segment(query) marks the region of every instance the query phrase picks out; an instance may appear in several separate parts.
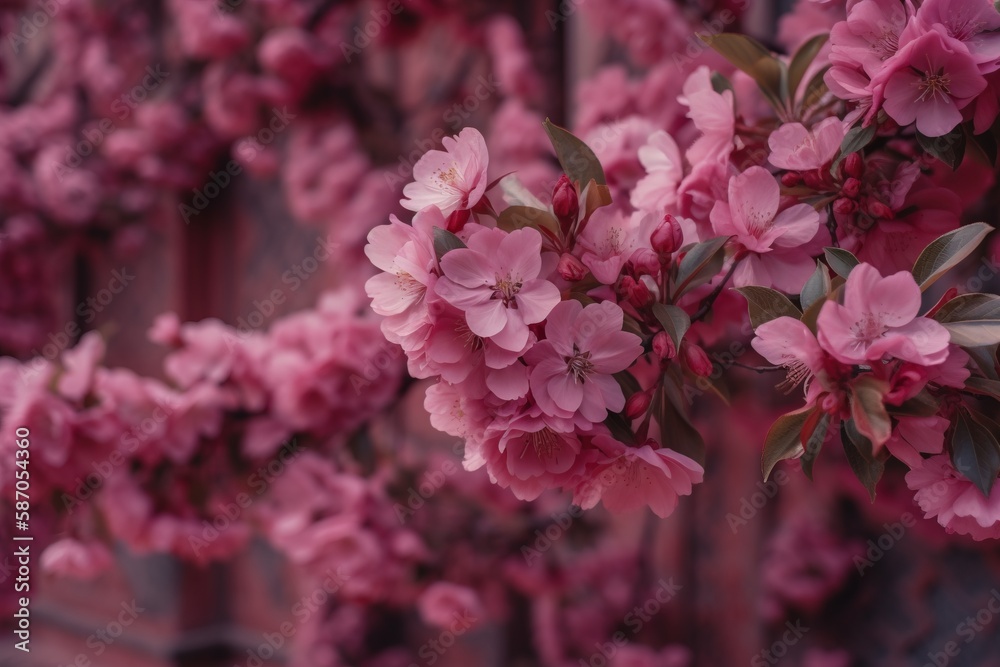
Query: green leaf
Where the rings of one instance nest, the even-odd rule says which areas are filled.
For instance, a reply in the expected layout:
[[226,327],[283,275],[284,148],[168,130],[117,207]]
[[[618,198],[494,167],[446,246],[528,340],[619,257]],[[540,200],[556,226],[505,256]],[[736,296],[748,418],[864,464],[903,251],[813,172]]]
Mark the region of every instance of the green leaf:
[[544,233],[548,231],[548,235],[558,239],[560,233],[559,222],[551,212],[528,206],[510,206],[500,213],[496,224],[500,229],[509,232],[528,227],[536,229]]
[[795,99],[797,89],[810,65],[829,38],[829,34],[822,34],[813,37],[806,41],[796,52],[790,62],[788,72],[788,99]]
[[816,269],[803,288],[800,295],[800,299],[802,310],[806,311],[815,303],[825,298],[832,288],[831,280],[828,272],[826,266],[817,261],[817,265]]
[[719,72],[712,72],[710,78],[712,85],[714,91],[720,94],[727,90],[732,91],[734,90],[731,82]]
[[965,349],[977,366],[986,377],[993,380],[1000,380],[1000,374],[997,369],[997,345],[979,347],[969,347]]
[[591,148],[569,131],[554,124],[548,118],[542,123],[549,137],[559,162],[567,176],[581,188],[593,180],[599,185],[606,185],[606,179],[602,166]]
[[776,420],[767,433],[762,453],[761,468],[764,480],[768,479],[774,467],[779,461],[800,455],[804,450],[802,442],[803,429],[810,416],[816,408],[808,406],[783,415]]
[[877,130],[877,123],[872,123],[865,127],[860,123],[853,127],[846,133],[841,145],[839,157],[833,164],[830,172],[834,172],[843,158],[852,153],[860,151],[867,147],[875,137]]
[[889,414],[895,416],[927,417],[938,414],[940,406],[937,400],[924,388],[915,396],[909,399],[898,406],[887,405],[886,409]]
[[[657,392],[658,396],[654,396],[654,400],[658,400],[657,420],[662,432],[670,435],[669,447],[705,466],[705,446],[703,438],[688,418],[684,409],[686,401],[682,389],[683,377],[676,371],[665,376],[662,389]],[[676,364],[671,367],[677,369]]]
[[955,170],[961,163],[964,157],[966,145],[966,135],[961,123],[947,134],[937,137],[928,137],[917,131],[916,135],[919,144],[926,152]]
[[920,288],[924,291],[946,272],[966,258],[985,238],[994,228],[981,222],[964,226],[945,234],[931,242],[921,253],[915,262],[912,272]]
[[804,453],[800,460],[802,469],[807,478],[812,481],[814,464],[826,439],[831,418],[828,412],[815,411],[805,424],[802,432]]
[[785,316],[791,317],[797,320],[801,318],[802,312],[782,293],[770,288],[755,286],[749,286],[734,289],[747,299],[751,324],[755,329],[767,322]]
[[951,442],[951,450],[952,462],[956,470],[974,484],[987,498],[1000,471],[1000,445],[989,429],[977,421],[972,413],[963,407],[958,410]]
[[714,35],[698,34],[703,41],[734,65],[755,80],[763,93],[776,108],[782,108],[782,76],[783,64],[765,47],[754,39],[747,36],[734,33],[723,33]]
[[724,246],[730,237],[717,237],[707,241],[695,244],[688,249],[681,260],[675,282],[675,290],[672,296],[675,300],[691,289],[708,282],[720,272],[725,258]]
[[859,433],[852,420],[841,421],[841,436],[842,442],[848,462],[856,476],[869,493],[870,499],[874,503],[877,484],[885,469],[884,461],[874,456],[871,442]]
[[892,429],[891,419],[888,414],[884,402],[884,396],[889,390],[889,385],[885,381],[879,380],[872,375],[863,375],[854,382],[850,399],[850,405],[852,418],[859,432],[876,445],[881,446],[889,439]]
[[626,444],[635,445],[635,437],[630,423],[622,414],[609,412],[604,422],[615,439]]
[[832,247],[825,247],[824,252],[825,258],[831,269],[838,275],[846,279],[850,273],[860,262],[851,252],[840,248]]
[[974,376],[968,378],[965,383],[965,389],[973,393],[989,397],[1000,402],[1000,381],[992,379]]
[[620,371],[613,376],[623,390],[623,394],[627,399],[634,394],[641,391],[641,387],[634,375],[627,371]]
[[815,74],[806,85],[800,101],[800,107],[805,110],[809,109],[820,102],[829,91],[825,81],[825,74],[832,67],[828,65],[824,67]]
[[958,295],[941,306],[933,317],[947,328],[951,336],[951,342],[964,347],[982,347],[1000,343],[1000,296],[980,293]]
[[460,248],[466,248],[466,245],[453,233],[445,229],[438,227],[434,227],[433,232],[433,242],[438,261],[449,251]]
[[677,306],[673,305],[667,305],[660,303],[655,303],[652,307],[652,312],[674,344],[676,350],[680,349],[681,341],[691,324],[690,316],[684,310]]

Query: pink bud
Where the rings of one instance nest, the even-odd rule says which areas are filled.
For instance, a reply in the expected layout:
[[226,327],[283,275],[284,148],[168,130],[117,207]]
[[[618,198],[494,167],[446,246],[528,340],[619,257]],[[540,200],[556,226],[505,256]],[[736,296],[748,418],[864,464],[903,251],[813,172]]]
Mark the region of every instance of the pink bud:
[[626,401],[625,410],[626,417],[631,420],[636,419],[644,415],[648,409],[651,402],[651,394],[647,391],[639,391],[634,394]]
[[657,275],[660,269],[659,259],[656,253],[651,250],[645,248],[641,248],[634,251],[629,261],[632,269],[638,275]]
[[802,175],[804,183],[810,188],[818,190],[824,189],[825,184],[825,180],[818,170],[814,170],[806,172]]
[[683,347],[685,355],[685,361],[688,367],[697,375],[703,377],[707,377],[712,374],[713,370],[712,363],[703,349],[699,345],[687,343]]
[[653,249],[662,256],[670,255],[681,247],[683,240],[683,231],[674,216],[667,214],[651,235],[650,240]]
[[670,336],[661,330],[653,337],[652,347],[655,354],[662,360],[668,360],[673,359],[676,355],[676,348]]
[[844,172],[849,176],[855,178],[860,178],[864,170],[864,163],[860,154],[855,152],[848,155],[844,160],[843,164]]
[[869,199],[866,204],[866,212],[874,218],[890,220],[894,219],[895,215],[892,209],[882,202],[874,199]]
[[800,184],[802,180],[801,175],[797,172],[787,172],[782,175],[781,180],[782,184],[786,187],[794,187]]
[[575,223],[579,213],[579,202],[577,189],[565,174],[560,177],[554,188],[552,198],[553,212],[560,222],[564,234],[568,232],[571,226]]
[[647,285],[640,280],[638,281],[630,276],[625,276],[621,282],[621,290],[626,296],[629,302],[637,308],[642,308],[650,304],[652,300],[652,295]]
[[860,191],[861,183],[857,178],[851,177],[844,182],[842,189],[842,194],[847,197],[852,198],[857,197]]
[[833,204],[833,209],[835,213],[842,215],[850,215],[856,212],[857,208],[857,203],[851,199],[843,198],[839,198]]
[[563,253],[559,260],[557,271],[562,278],[568,281],[574,282],[583,279],[587,273],[587,269],[578,258],[568,253]]

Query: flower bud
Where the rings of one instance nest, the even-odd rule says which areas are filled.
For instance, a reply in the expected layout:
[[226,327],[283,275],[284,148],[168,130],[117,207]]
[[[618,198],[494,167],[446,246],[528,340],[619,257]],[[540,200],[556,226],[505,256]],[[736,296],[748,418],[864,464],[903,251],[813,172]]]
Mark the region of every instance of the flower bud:
[[845,198],[838,198],[833,204],[833,209],[835,213],[842,215],[850,215],[856,212],[858,207],[856,202],[853,200]]
[[703,377],[707,377],[711,375],[713,371],[713,365],[706,353],[701,347],[695,344],[686,343],[683,347],[687,366],[697,375]]
[[559,260],[557,270],[560,276],[567,281],[575,282],[584,278],[588,271],[586,266],[577,258],[569,253],[563,253]]
[[625,414],[628,419],[633,420],[643,416],[648,409],[651,402],[651,393],[648,391],[639,391],[634,394],[626,401],[625,410]]
[[652,348],[655,354],[662,360],[668,360],[673,359],[676,355],[676,349],[672,339],[663,330],[654,335],[652,344]]
[[641,280],[636,280],[630,276],[624,276],[621,282],[621,292],[626,295],[629,302],[636,308],[642,308],[648,305],[652,302],[652,295],[647,285]]
[[851,177],[845,180],[845,182],[842,188],[842,194],[847,197],[852,198],[857,197],[860,191],[861,183],[857,178]]
[[782,175],[781,180],[782,185],[786,187],[794,187],[800,184],[802,181],[801,175],[797,172],[787,172]]
[[818,170],[814,170],[803,173],[803,181],[807,187],[817,190],[825,189],[825,180]]
[[866,203],[866,212],[874,218],[881,219],[892,220],[895,216],[894,211],[882,202],[875,199],[869,199]]
[[650,275],[654,276],[658,275],[660,268],[659,258],[654,251],[645,248],[641,248],[634,251],[629,261],[631,267],[636,275]]
[[860,154],[855,152],[848,155],[843,162],[843,167],[844,171],[849,177],[860,178],[864,170],[864,165],[863,160]]
[[656,252],[662,256],[670,255],[681,247],[683,240],[683,231],[674,216],[667,214],[651,235],[650,239],[652,247]]
[[564,173],[558,181],[553,190],[552,199],[553,212],[559,221],[564,234],[568,232],[571,226],[575,223],[579,213],[579,201],[577,189]]

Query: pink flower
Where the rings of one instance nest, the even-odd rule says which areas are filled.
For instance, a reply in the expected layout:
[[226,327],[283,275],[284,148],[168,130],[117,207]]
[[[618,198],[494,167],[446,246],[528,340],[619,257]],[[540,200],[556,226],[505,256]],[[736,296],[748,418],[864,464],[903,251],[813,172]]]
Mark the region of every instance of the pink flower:
[[921,467],[924,459],[920,454],[941,454],[943,447],[945,433],[949,426],[949,421],[937,414],[925,417],[898,417],[896,425],[889,439],[885,444],[891,454],[904,463],[912,469]]
[[947,134],[963,120],[961,110],[986,88],[986,82],[964,44],[947,36],[943,30],[932,29],[902,47],[876,80],[884,82],[884,109],[891,118],[903,126],[916,122],[917,130],[926,136],[935,137]]
[[97,542],[84,542],[71,538],[64,538],[48,546],[42,553],[40,563],[44,572],[85,580],[92,579],[110,569],[113,563],[113,556],[104,544]]
[[917,492],[914,498],[924,512],[926,518],[935,518],[948,532],[969,535],[976,541],[1000,538],[1000,484],[994,484],[989,497],[985,497],[973,483],[960,475],[953,466],[948,455],[942,454],[924,460],[921,466],[913,469],[905,477],[908,488]]
[[801,171],[807,171],[821,168],[832,160],[839,149],[845,134],[843,123],[835,116],[822,121],[810,130],[800,123],[785,123],[769,136],[768,142],[771,152],[769,160],[772,165],[782,169]]
[[624,408],[625,401],[622,389],[612,374],[626,370],[642,352],[641,340],[634,334],[622,331],[624,311],[611,301],[588,305],[585,309],[576,299],[559,303],[551,312],[545,326],[546,339],[536,344],[524,357],[531,366],[529,381],[533,398],[546,414],[568,418],[578,412],[592,423],[604,421],[608,411],[619,412]]
[[582,250],[581,261],[590,269],[597,280],[606,285],[612,285],[617,281],[623,267],[637,249],[651,249],[650,236],[660,220],[658,216],[637,211],[628,216],[623,213],[606,209],[598,209],[590,220],[579,240],[579,246]]
[[729,180],[729,202],[716,201],[711,213],[711,221],[716,234],[735,237],[734,242],[745,257],[734,273],[734,283],[739,287],[750,285],[771,286],[790,293],[797,293],[813,271],[815,264],[807,252],[803,252],[799,247],[810,242],[815,237],[820,225],[819,215],[809,204],[794,204],[779,213],[780,191],[778,184],[768,171],[761,167],[754,166]]
[[783,316],[761,324],[755,331],[755,337],[751,343],[752,348],[771,363],[784,367],[787,371],[787,378],[784,384],[789,390],[804,382],[807,390],[811,379],[823,370],[825,355],[815,336],[804,323],[791,317]]
[[844,306],[830,300],[822,307],[818,319],[818,339],[823,348],[840,361],[847,364],[869,364],[889,356],[922,365],[934,365],[944,362],[948,356],[949,333],[944,327],[932,319],[917,316],[921,302],[921,292],[910,272],[902,271],[885,278],[870,264],[859,264],[849,275],[845,287]]
[[1000,14],[993,3],[985,0],[924,0],[915,16],[916,22],[927,28],[936,24],[942,25],[950,37],[964,43],[983,74],[994,71],[1000,63],[1000,35],[997,31],[1000,27]]
[[695,461],[671,449],[655,449],[648,444],[637,447],[630,447],[606,435],[597,435],[592,442],[603,455],[586,482],[579,484],[575,490],[573,502],[585,509],[591,509],[601,500],[609,511],[622,512],[648,505],[657,516],[664,519],[674,511],[680,495],[690,495],[694,483],[702,482],[703,468]]
[[529,336],[528,325],[543,321],[560,299],[559,289],[552,283],[539,277],[542,268],[541,249],[542,237],[536,229],[526,228],[507,233],[500,229],[483,229],[472,233],[466,247],[452,250],[443,256],[440,263],[444,275],[436,283],[436,292],[444,299],[464,312],[471,332],[478,336],[490,339],[505,350],[520,351],[525,347]]
[[646,144],[639,149],[638,157],[647,174],[636,184],[631,196],[631,203],[634,208],[661,214],[674,205],[677,199],[677,190],[684,173],[684,166],[680,151],[674,139],[664,131],[658,131],[650,136]]
[[412,211],[418,211],[429,206],[437,206],[445,217],[457,210],[465,210],[473,208],[483,196],[487,185],[488,155],[485,140],[479,131],[470,127],[462,130],[457,138],[447,137],[443,139],[444,150],[430,150],[414,165],[413,172],[415,182],[405,185],[403,192],[408,199],[401,200],[402,207]]
[[445,628],[453,624],[457,618],[466,619],[474,624],[485,617],[485,611],[476,592],[472,589],[444,581],[438,581],[431,584],[420,596],[417,602],[417,607],[423,620],[427,625]]

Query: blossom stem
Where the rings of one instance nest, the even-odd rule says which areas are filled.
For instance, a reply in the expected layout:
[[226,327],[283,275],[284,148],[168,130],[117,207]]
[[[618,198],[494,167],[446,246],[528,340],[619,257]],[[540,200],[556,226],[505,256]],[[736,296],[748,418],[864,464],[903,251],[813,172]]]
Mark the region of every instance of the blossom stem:
[[699,308],[691,318],[692,322],[698,321],[707,315],[715,301],[721,293],[721,292],[732,276],[736,268],[743,258],[738,256],[734,260],[729,269],[721,281],[705,299],[701,303]]
[[734,361],[732,365],[762,374],[768,372],[779,371],[783,370],[783,367],[775,365],[769,366],[753,366]]

